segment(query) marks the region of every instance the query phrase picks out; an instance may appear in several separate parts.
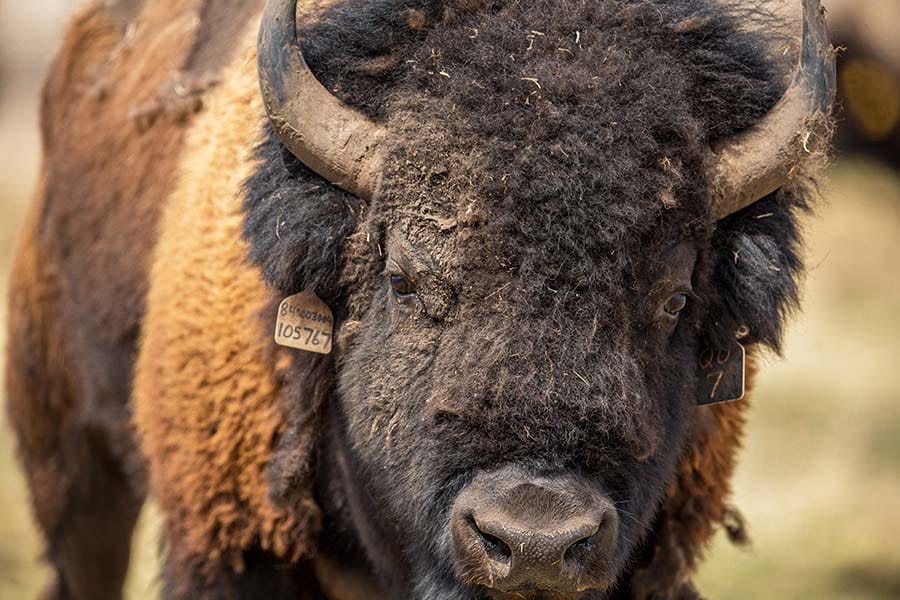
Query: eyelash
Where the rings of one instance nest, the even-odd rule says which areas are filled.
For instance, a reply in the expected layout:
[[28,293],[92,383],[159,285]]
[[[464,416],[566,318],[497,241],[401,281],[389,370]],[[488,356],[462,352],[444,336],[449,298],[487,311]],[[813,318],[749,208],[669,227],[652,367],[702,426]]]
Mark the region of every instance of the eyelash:
[[[692,304],[698,301],[697,297],[691,290],[685,289],[678,289],[667,296],[657,307],[654,319],[659,327],[671,333],[678,325],[681,321],[685,311],[690,309]],[[674,312],[668,310],[668,306],[677,296],[684,296],[684,303]]]
[[416,293],[414,286],[404,274],[398,273],[391,273],[389,276],[389,280],[393,293],[397,296],[407,296]]
[[395,302],[401,307],[407,309],[421,309],[423,305],[417,293],[415,286],[411,281],[404,273],[397,271],[389,272],[388,273],[388,280],[392,296]]
[[[688,306],[690,299],[687,293],[683,292],[679,292],[669,297],[663,304],[663,310],[669,315],[676,317]],[[669,306],[673,304],[674,300],[674,306]]]

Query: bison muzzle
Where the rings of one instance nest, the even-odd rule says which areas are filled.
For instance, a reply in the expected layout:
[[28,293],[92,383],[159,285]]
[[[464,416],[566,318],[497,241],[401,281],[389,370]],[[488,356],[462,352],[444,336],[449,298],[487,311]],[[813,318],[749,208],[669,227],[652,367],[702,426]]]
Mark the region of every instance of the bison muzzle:
[[481,474],[462,491],[454,503],[450,523],[458,575],[464,582],[503,592],[526,592],[535,589],[551,592],[572,594],[587,590],[607,587],[613,580],[612,559],[618,531],[618,517],[613,503],[594,487],[571,476],[530,477],[509,468],[502,471]]

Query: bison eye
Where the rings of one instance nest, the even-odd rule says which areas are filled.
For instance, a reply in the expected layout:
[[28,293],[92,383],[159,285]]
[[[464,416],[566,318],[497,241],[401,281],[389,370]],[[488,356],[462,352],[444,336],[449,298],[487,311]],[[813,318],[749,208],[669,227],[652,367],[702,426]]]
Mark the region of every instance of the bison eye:
[[391,273],[389,278],[392,294],[396,300],[401,306],[409,308],[415,308],[420,305],[419,299],[414,286],[405,275],[398,273]]
[[400,274],[390,274],[390,283],[394,294],[399,297],[414,294],[415,290],[406,277]]
[[677,316],[686,307],[688,299],[687,294],[683,293],[679,293],[670,297],[663,306],[664,312],[671,316]]

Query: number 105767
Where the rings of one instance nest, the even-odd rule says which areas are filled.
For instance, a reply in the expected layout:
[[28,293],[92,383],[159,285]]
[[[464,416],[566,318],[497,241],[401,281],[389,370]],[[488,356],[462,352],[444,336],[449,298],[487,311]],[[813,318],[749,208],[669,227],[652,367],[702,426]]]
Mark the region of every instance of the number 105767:
[[305,346],[319,347],[326,350],[330,345],[332,335],[309,327],[301,326],[295,326],[288,323],[279,323],[277,330],[277,337],[283,340],[295,340]]

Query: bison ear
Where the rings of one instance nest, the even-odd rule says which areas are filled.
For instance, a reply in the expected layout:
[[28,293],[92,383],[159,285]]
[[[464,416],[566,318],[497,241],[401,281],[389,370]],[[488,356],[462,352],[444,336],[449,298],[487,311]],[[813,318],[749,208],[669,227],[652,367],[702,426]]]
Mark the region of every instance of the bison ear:
[[799,216],[807,210],[814,190],[802,183],[796,183],[759,201],[719,222],[713,238],[714,268],[708,311],[703,330],[703,347],[722,350],[731,347],[738,331],[745,345],[763,344],[776,352],[780,351],[784,327],[787,320],[798,307],[800,281],[803,274],[803,263],[800,253],[801,238]]
[[259,267],[266,282],[281,295],[288,295],[311,288],[330,305],[339,295],[338,284],[343,244],[356,227],[354,212],[358,215],[363,208],[361,200],[327,182],[306,167],[280,144],[267,123],[263,141],[255,151],[260,164],[244,184],[244,236],[250,244],[248,255],[250,260]]

